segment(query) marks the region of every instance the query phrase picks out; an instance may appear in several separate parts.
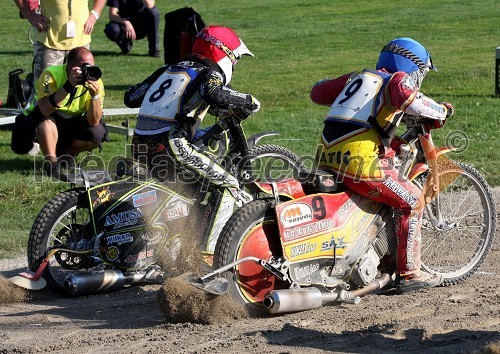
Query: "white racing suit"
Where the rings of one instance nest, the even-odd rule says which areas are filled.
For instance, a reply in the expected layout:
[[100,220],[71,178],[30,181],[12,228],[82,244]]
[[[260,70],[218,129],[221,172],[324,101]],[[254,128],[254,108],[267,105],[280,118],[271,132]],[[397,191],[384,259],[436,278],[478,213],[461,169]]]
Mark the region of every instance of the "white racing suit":
[[[218,66],[210,60],[192,57],[190,61],[185,61],[174,65],[161,67],[141,83],[130,88],[126,91],[124,99],[126,105],[131,108],[140,107],[133,140],[135,158],[141,157],[145,153],[153,176],[163,182],[174,182],[178,191],[196,193],[200,191],[200,181],[203,189],[205,180],[217,187],[228,187],[205,195],[202,204],[208,203],[212,205],[209,220],[205,220],[206,215],[197,215],[198,221],[206,227],[205,252],[210,255],[214,252],[217,237],[228,218],[221,213],[232,213],[237,196],[241,195],[238,179],[190,143],[199,131],[197,128],[208,111],[221,113],[230,110],[237,113],[239,118],[243,119],[259,108],[251,95],[236,91],[224,86],[224,78]],[[178,174],[175,166],[181,166],[182,172]]]
[[194,147],[190,142],[203,118],[209,109],[216,111],[238,110],[247,116],[256,110],[253,97],[248,94],[238,92],[229,88],[224,85],[224,78],[218,66],[210,60],[190,56],[191,61],[184,61],[174,65],[161,67],[141,83],[129,88],[125,93],[124,102],[129,107],[140,107],[133,143],[135,147],[145,143],[148,147],[148,154],[157,154],[166,148],[174,161],[192,172],[198,177],[202,177],[214,185],[224,187],[239,188],[238,180],[218,164]]

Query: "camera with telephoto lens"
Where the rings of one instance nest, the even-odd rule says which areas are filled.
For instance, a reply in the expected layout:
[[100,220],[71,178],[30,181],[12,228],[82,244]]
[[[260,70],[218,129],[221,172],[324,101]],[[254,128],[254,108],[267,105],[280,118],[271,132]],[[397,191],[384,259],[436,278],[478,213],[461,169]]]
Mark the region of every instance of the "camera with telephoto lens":
[[77,83],[79,84],[83,84],[87,81],[97,81],[102,76],[102,72],[100,68],[96,66],[91,65],[87,63],[84,63],[80,68],[82,72],[81,76],[81,80]]

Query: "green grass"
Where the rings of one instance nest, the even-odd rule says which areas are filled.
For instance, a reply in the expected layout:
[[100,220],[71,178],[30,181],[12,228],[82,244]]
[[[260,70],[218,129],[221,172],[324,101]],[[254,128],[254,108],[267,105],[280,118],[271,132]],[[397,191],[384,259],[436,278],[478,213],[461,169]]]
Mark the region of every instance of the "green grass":
[[[177,2],[157,1],[161,15],[183,6],[191,6],[200,13],[207,24],[222,24],[234,28],[257,58],[243,58],[237,65],[231,86],[241,91],[251,93],[263,103],[261,111],[247,120],[244,125],[248,134],[266,130],[279,130],[282,134],[268,141],[288,147],[302,156],[312,154],[322,128],[322,120],[328,108],[313,105],[309,98],[310,87],[318,80],[325,77],[335,77],[349,71],[374,67],[381,47],[394,37],[407,36],[417,39],[428,48],[439,71],[430,73],[423,84],[422,91],[437,100],[453,102],[457,113],[435,136],[438,145],[447,143],[457,130],[467,136],[468,148],[450,157],[476,166],[492,185],[500,185],[500,152],[498,148],[500,99],[494,96],[494,76],[495,48],[500,45],[500,26],[498,22],[500,3],[496,0],[479,0],[475,2],[456,0],[406,2],[373,0],[352,1],[286,0],[265,1],[261,0],[243,1],[215,0]],[[30,227],[39,210],[56,192],[66,187],[64,183],[35,182],[33,157],[14,155],[10,150],[10,131],[3,129],[0,133],[0,258],[24,252]],[[103,31],[108,16],[104,13],[95,28],[91,47],[98,66],[102,67],[106,93],[105,107],[121,107],[124,89],[142,80],[161,64],[164,60],[147,57],[147,40],[137,41],[128,56],[119,55],[119,48],[106,38]],[[30,70],[33,50],[27,38],[28,22],[19,18],[17,10],[12,2],[2,8],[2,25],[0,29],[0,99],[7,99],[8,72],[16,68]],[[125,137],[112,134],[112,140],[99,155],[106,161],[112,156],[124,154]],[[162,20],[160,33],[162,42],[164,24]],[[122,118],[118,117],[114,122],[119,124]]]

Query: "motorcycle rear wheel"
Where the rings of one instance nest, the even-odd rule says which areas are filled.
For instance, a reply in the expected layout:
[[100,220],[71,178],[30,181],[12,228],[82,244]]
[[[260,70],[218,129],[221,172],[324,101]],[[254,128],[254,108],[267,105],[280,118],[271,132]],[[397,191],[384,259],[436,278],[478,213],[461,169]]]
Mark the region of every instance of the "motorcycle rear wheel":
[[[492,246],[495,234],[496,215],[495,203],[488,185],[479,172],[472,167],[462,163],[449,160],[442,160],[439,166],[440,194],[428,206],[424,214],[422,226],[422,245],[421,250],[422,268],[430,272],[442,274],[444,280],[443,285],[448,286],[462,282],[477,271],[486,258]],[[438,220],[436,212],[438,197],[441,211],[442,220]]]
[[[92,237],[90,233],[90,210],[88,204],[85,200],[85,191],[82,187],[61,192],[49,201],[42,209],[36,218],[30,232],[27,255],[29,267],[34,273],[51,250],[57,248],[63,248],[78,249],[78,242],[82,248]],[[98,270],[98,266],[92,266],[90,256],[78,256],[65,252],[60,252],[51,257],[43,276],[51,290],[58,292],[64,292],[64,281],[68,275],[78,272],[82,270]]]
[[[266,260],[272,257],[279,258],[282,254],[277,222],[274,210],[274,201],[266,200],[255,200],[237,210],[230,219],[217,244],[214,255],[214,268],[218,268],[248,256],[251,256]],[[246,261],[222,274],[229,282],[228,294],[237,302],[252,310],[262,310],[264,297],[271,290],[289,288],[290,283],[282,281],[258,264],[252,261]]]

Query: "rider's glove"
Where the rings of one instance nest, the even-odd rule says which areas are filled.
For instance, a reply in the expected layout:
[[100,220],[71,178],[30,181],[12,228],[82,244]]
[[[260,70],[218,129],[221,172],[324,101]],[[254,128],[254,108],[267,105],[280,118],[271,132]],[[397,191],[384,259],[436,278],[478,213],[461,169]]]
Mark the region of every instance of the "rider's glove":
[[451,103],[445,102],[440,103],[445,107],[446,111],[446,117],[445,117],[438,119],[439,118],[429,119],[427,122],[427,126],[431,129],[436,129],[440,128],[444,126],[446,122],[448,117],[452,116],[454,113],[454,108]]
[[253,113],[257,113],[260,108],[260,102],[254,97],[250,95],[249,94],[250,103],[242,107],[234,108],[231,109],[232,115],[241,120],[243,120]]
[[442,102],[442,104],[446,107],[447,111],[446,118],[447,118],[453,115],[454,113],[454,108],[451,103],[446,102]]
[[250,108],[245,108],[248,110],[250,110],[249,114],[255,113],[259,111],[261,105],[260,103],[255,97],[251,96],[251,104]]
[[249,95],[249,96],[247,99],[249,102],[245,104],[245,106],[241,108],[247,115],[248,116],[253,113],[255,113],[259,111],[260,107],[260,102],[253,96]]

